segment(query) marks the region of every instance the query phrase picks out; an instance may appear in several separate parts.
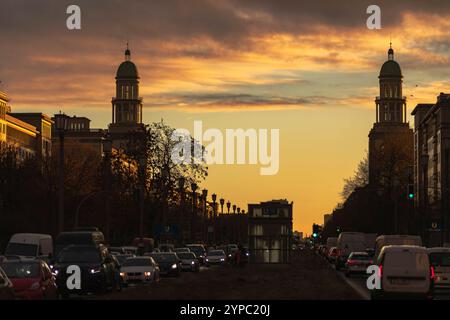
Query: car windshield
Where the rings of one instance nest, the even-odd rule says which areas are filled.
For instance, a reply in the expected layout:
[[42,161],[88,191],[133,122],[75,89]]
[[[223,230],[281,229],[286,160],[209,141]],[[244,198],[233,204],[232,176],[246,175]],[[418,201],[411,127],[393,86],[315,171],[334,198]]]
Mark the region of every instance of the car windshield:
[[34,244],[13,243],[9,243],[5,253],[5,255],[9,255],[28,256],[36,256],[37,252],[38,246]]
[[150,259],[140,258],[129,258],[124,261],[123,266],[151,266],[152,264]]
[[151,257],[152,257],[158,262],[174,262],[178,260],[177,257],[177,255],[173,254],[152,254]]
[[213,250],[214,251],[210,251],[208,254],[208,256],[224,256],[225,254],[223,250]]
[[450,252],[443,252],[441,253],[431,253],[430,256],[430,262],[433,266],[450,267]]
[[351,259],[356,260],[371,260],[371,257],[367,255],[353,255],[349,258]]
[[58,262],[63,263],[79,262],[96,263],[100,263],[100,256],[99,251],[94,248],[88,248],[82,247],[84,248],[71,248],[63,250],[60,254],[58,258]]
[[26,278],[38,278],[40,270],[39,263],[35,262],[31,262],[27,263],[23,262],[8,262],[1,265],[6,274],[10,278],[17,278],[21,279]]
[[120,264],[123,264],[125,261],[126,260],[129,258],[134,257],[131,255],[116,255],[116,257]]
[[191,251],[187,248],[176,248],[174,251],[178,253],[183,252],[189,252]]
[[189,249],[197,255],[204,255],[205,251],[205,249],[201,246],[188,246]]
[[181,253],[177,253],[178,257],[181,259],[196,259],[196,257],[194,253],[187,252],[183,252]]

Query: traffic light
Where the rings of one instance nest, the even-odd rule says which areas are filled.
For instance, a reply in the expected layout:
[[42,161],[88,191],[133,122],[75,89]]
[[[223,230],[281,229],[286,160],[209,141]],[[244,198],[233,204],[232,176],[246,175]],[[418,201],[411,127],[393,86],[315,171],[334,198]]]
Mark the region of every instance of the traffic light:
[[415,196],[414,190],[414,186],[413,184],[409,184],[407,187],[407,196],[408,200],[414,200]]
[[312,234],[313,238],[317,238],[319,235],[321,231],[321,227],[319,225],[315,224],[313,224],[313,232]]

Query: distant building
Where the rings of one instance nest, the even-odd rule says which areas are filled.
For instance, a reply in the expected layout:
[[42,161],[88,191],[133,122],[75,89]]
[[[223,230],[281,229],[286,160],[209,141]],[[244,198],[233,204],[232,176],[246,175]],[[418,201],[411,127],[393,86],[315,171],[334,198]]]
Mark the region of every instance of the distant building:
[[8,107],[8,99],[6,93],[0,92],[0,148],[10,147],[17,151],[18,160],[23,160],[27,158],[36,157],[40,159],[51,155],[51,131],[52,121],[47,115],[40,113],[12,113],[9,105]]
[[324,226],[332,219],[332,215],[330,214],[324,214],[324,221],[323,226]]
[[415,208],[419,211],[421,218],[422,231],[425,243],[430,246],[439,246],[450,240],[450,129],[450,94],[440,93],[435,104],[418,104],[413,111],[415,127],[414,138],[414,174]]
[[273,200],[266,202],[262,202],[259,204],[248,204],[249,250],[251,263],[290,263],[290,256],[291,244],[293,233],[292,225],[293,211],[293,203],[286,200]]
[[379,89],[380,95],[376,97],[376,120],[369,134],[369,182],[373,187],[383,183],[383,174],[380,172],[386,167],[386,159],[383,159],[383,153],[389,148],[397,150],[401,147],[407,148],[403,153],[410,155],[410,159],[406,159],[405,163],[405,167],[413,164],[413,132],[407,121],[406,106],[406,98],[403,94],[402,89],[403,76],[400,66],[394,59],[394,51],[391,47],[388,51],[388,60],[382,65],[379,76]]
[[[67,129],[64,133],[64,147],[70,155],[71,152],[96,154],[101,157],[102,151],[102,139],[106,136],[107,130],[103,129],[90,129],[90,119],[83,117],[63,115],[67,118]],[[57,154],[60,144],[59,133],[54,126],[52,139],[53,143],[53,152]],[[53,122],[54,118],[52,118]]]
[[136,65],[131,60],[131,53],[127,46],[125,53],[125,61],[120,64],[116,74],[116,96],[112,98],[112,122],[109,126],[109,135],[113,142],[113,146],[116,148],[126,149],[129,138],[131,132],[142,132],[144,128],[142,121],[143,98],[139,96],[139,79],[140,79]]

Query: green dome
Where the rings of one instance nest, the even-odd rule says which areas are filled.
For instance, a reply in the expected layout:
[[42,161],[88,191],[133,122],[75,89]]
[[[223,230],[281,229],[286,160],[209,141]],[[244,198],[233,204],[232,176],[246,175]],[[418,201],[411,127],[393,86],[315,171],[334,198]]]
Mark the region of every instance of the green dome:
[[381,69],[380,72],[380,77],[402,77],[402,74],[400,66],[396,61],[392,60],[388,60],[383,64]]
[[117,71],[116,78],[139,78],[139,76],[138,71],[136,66],[133,62],[129,61],[126,61],[122,62]]

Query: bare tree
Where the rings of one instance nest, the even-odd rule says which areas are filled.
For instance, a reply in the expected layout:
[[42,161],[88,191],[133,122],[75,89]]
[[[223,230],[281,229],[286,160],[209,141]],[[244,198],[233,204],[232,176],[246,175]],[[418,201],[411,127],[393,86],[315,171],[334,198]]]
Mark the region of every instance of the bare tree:
[[369,182],[369,165],[367,151],[364,157],[359,163],[357,168],[352,177],[344,179],[344,185],[340,195],[344,200],[348,198],[351,193],[357,188],[366,186]]

